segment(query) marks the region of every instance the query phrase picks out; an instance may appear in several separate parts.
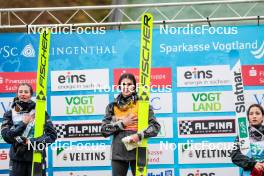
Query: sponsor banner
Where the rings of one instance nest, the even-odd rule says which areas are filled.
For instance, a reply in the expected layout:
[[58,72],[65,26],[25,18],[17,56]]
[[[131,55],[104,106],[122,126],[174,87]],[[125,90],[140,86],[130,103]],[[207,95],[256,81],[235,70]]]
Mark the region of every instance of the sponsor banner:
[[60,172],[56,171],[58,172],[53,172],[53,176],[89,176],[93,175],[104,176],[112,176],[112,171],[110,170],[106,171],[108,170],[102,171],[103,170],[99,171],[98,170],[96,171],[66,171]]
[[86,121],[88,120],[83,120],[81,121],[54,121],[53,123],[56,130],[57,131],[58,141],[73,141],[92,140],[104,140],[107,138],[103,138],[103,137],[101,133],[101,120],[92,120]]
[[85,90],[104,89],[108,89],[109,87],[109,70],[107,69],[91,69],[89,70],[73,70],[55,71],[51,71],[51,82],[52,82],[51,86],[51,90],[53,91],[57,91],[78,90]]
[[10,161],[9,154],[9,149],[0,149],[0,170],[4,170],[9,169],[9,159]]
[[231,91],[224,91],[220,92],[195,92],[191,93],[191,92],[178,93],[177,96],[177,110],[179,113],[196,112],[225,112],[234,111],[234,101],[233,96]]
[[[160,113],[171,113],[173,112],[172,101],[172,93],[151,93],[150,96],[150,104],[153,108],[155,114]],[[119,94],[115,94],[114,97],[117,97],[118,95]]]
[[191,164],[220,163],[232,163],[230,156],[233,148],[234,144],[233,142],[226,142],[212,143],[204,142],[202,143],[180,143],[178,148],[179,164]]
[[[168,149],[169,150],[164,150],[161,146],[160,144],[149,144],[148,149],[148,163],[151,164],[174,164],[174,150]],[[167,144],[170,145],[170,144],[171,143]]]
[[[161,168],[157,169],[148,169],[147,171],[147,175],[145,176],[174,176],[174,169],[172,168],[166,168],[162,169]],[[132,176],[132,173],[129,171],[127,175],[128,176]]]
[[252,104],[258,104],[262,105],[263,108],[264,106],[264,91],[262,90],[246,90],[245,93],[245,97],[246,107],[248,107]]
[[17,90],[17,86],[21,83],[29,83],[33,88],[35,92],[36,88],[36,80],[37,76],[36,72],[0,72],[0,93],[5,93],[16,92]]
[[[0,143],[5,143],[5,142],[1,134],[0,135]],[[1,128],[2,124],[0,121],[0,126]]]
[[173,138],[173,121],[172,117],[167,117],[169,118],[157,118],[157,120],[161,126],[160,132],[159,133],[157,137],[155,138]]
[[[158,88],[154,86],[162,86],[172,87],[172,72],[171,68],[152,68],[151,71],[151,86],[154,88]],[[137,68],[121,68],[119,69],[114,69],[114,85],[118,85],[118,81],[120,76],[125,73],[131,73],[135,75],[137,82],[139,82],[139,69]]]
[[200,168],[190,169],[192,168],[185,169],[181,169],[179,170],[180,174],[180,176],[229,176],[227,175],[234,176],[240,176],[239,167],[227,167],[223,168]]
[[0,118],[2,118],[4,113],[8,111],[9,110],[10,110],[12,102],[13,102],[14,97],[7,97],[5,98],[0,98],[0,114],[1,114]]
[[87,115],[101,115],[105,113],[105,109],[106,107],[109,103],[109,95],[107,94],[101,94],[93,95],[95,94],[91,94],[89,95],[84,95],[64,96],[51,96],[51,116],[66,116]]
[[68,148],[57,148],[57,150],[52,150],[53,154],[53,166],[56,167],[66,167],[85,166],[110,166],[111,159],[110,158],[110,149],[111,149],[110,145],[107,145],[99,143],[94,143],[92,144],[88,143],[84,146],[71,146]]
[[201,137],[221,137],[232,136],[236,136],[236,121],[235,117],[228,117],[224,116],[220,117],[215,117],[210,117],[190,118],[186,117],[182,118],[178,118],[178,137],[180,138]]
[[188,87],[207,86],[218,86],[231,85],[230,74],[230,70],[229,65],[211,65],[209,66],[195,66],[181,67],[177,67],[177,86],[180,87]]
[[[2,118],[4,113],[11,109],[11,107],[14,97],[3,97],[5,98],[0,98],[0,118]],[[34,97],[30,98],[34,101],[35,101],[36,97]]]
[[243,65],[242,68],[243,80],[244,86],[263,86],[264,84],[264,65]]
[[151,93],[150,96],[150,105],[153,107],[154,113],[172,113],[173,111],[172,103],[173,105],[172,98],[172,93]]

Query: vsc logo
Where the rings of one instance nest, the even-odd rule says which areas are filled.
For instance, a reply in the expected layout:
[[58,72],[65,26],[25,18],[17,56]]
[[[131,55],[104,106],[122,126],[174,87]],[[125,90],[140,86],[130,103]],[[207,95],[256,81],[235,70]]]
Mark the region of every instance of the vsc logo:
[[196,170],[195,173],[190,173],[186,175],[189,176],[215,176],[216,174],[212,172],[200,172],[200,170]]
[[32,45],[32,44],[29,43],[29,44],[25,46],[21,53],[21,55],[25,56],[26,57],[32,57],[30,58],[35,57],[35,51]]

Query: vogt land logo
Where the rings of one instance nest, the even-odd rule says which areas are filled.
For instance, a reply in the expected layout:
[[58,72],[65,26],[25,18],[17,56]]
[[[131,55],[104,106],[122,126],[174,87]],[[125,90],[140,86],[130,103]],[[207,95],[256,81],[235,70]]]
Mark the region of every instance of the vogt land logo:
[[178,118],[179,137],[211,137],[236,136],[236,121],[234,117],[206,117],[206,119],[204,118]]
[[51,112],[52,116],[66,116],[85,115],[101,115],[105,113],[105,108],[109,102],[109,95],[107,94],[93,94],[89,95],[84,95],[64,96],[51,96]]
[[256,49],[258,50],[251,51],[251,54],[257,59],[261,59],[264,55],[264,41],[263,41],[260,47],[261,48]]

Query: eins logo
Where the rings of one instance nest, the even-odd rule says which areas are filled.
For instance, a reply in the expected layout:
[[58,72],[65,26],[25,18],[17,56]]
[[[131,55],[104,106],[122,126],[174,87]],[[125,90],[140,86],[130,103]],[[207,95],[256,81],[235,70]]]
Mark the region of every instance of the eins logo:
[[71,74],[71,72],[67,72],[67,74],[65,75],[60,75],[58,78],[58,82],[62,84],[65,83],[71,84],[72,83],[84,83],[86,80],[86,78],[84,74],[79,74],[81,75],[75,74]]
[[190,173],[186,176],[215,176],[215,173],[214,173],[210,172],[212,173],[200,172],[200,170],[196,170],[195,173]]
[[192,70],[188,71],[187,70],[184,74],[185,79],[209,79],[213,77],[212,70],[198,70],[195,66]]

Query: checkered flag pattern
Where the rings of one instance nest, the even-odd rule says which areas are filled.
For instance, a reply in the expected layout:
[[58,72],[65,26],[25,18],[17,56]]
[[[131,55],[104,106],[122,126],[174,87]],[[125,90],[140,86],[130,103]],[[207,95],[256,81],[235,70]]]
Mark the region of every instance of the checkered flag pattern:
[[54,126],[57,132],[57,137],[60,138],[64,138],[66,134],[66,132],[65,128],[66,128],[64,124],[55,124]]
[[192,126],[192,122],[190,121],[180,121],[179,127],[180,129],[180,134],[187,135],[187,134],[191,134],[192,130],[193,132]]

